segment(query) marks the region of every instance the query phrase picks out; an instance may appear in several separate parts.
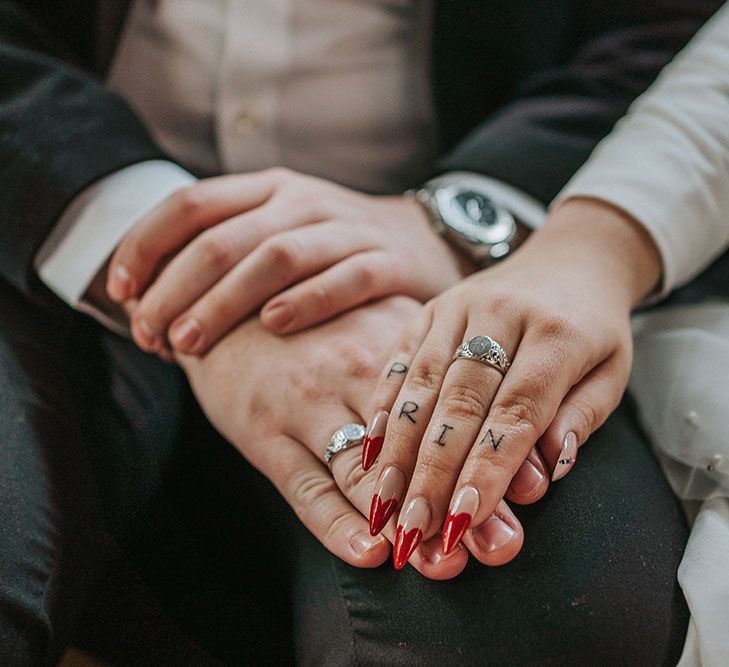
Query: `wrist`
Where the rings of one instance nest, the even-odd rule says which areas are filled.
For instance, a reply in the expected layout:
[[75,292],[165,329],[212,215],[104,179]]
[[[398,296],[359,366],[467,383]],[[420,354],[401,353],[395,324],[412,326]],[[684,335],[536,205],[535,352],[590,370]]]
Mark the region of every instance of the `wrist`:
[[584,261],[587,266],[610,275],[611,284],[622,286],[631,308],[635,306],[657,288],[662,272],[661,257],[657,247],[649,234],[637,220],[622,210],[605,201],[589,198],[574,198],[567,200],[548,216],[543,228],[533,235],[563,246],[571,254],[571,261]]
[[417,237],[422,238],[430,237],[448,260],[454,264],[461,278],[465,278],[479,270],[477,264],[463,252],[457,249],[442,236],[437,233],[422,204],[415,199],[410,194],[393,197],[397,204],[415,224]]

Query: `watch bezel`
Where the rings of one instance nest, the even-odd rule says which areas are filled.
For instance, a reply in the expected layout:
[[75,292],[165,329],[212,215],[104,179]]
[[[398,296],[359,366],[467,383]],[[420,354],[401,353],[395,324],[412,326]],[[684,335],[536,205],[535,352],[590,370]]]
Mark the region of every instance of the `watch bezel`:
[[[516,219],[510,212],[496,202],[487,194],[468,184],[450,184],[437,187],[431,194],[433,203],[439,218],[445,227],[457,233],[465,243],[482,248],[491,248],[509,242],[516,235]],[[456,204],[456,196],[467,192],[475,193],[487,199],[496,212],[496,223],[488,226],[480,225],[461,212]]]

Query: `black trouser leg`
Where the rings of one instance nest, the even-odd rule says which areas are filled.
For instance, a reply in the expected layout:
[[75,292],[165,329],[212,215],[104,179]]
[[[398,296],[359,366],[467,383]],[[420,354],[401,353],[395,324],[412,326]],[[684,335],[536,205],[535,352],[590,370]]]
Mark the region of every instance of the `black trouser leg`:
[[[133,518],[144,511],[173,449],[171,434],[179,420],[180,373],[133,350],[129,344],[106,333],[108,348],[104,352],[96,325],[55,303],[41,309],[0,282],[0,664],[36,664],[54,660],[69,638],[77,634],[79,616],[109,576],[110,563],[119,564],[120,552],[113,529],[130,532]],[[115,347],[119,363],[105,367],[108,382],[102,383],[101,370]],[[105,442],[97,436],[101,427],[114,437]],[[149,400],[160,408],[147,418]],[[91,408],[87,399],[92,392],[99,404]],[[135,460],[137,464],[121,467],[120,462]],[[115,506],[114,512],[106,515],[102,508]]]
[[373,571],[355,569],[334,558],[307,537],[296,575],[295,621],[298,659],[304,665],[642,665],[675,665],[681,653],[689,614],[675,577],[688,534],[682,511],[669,489],[626,401],[581,451],[576,466],[565,479],[553,485],[544,499],[532,507],[515,507],[527,533],[523,551],[510,565],[490,569],[472,559],[464,573],[448,583],[428,581],[410,567],[398,573],[388,564]]
[[[191,397],[182,373],[59,304],[41,310],[0,282],[0,665],[26,665],[54,661],[70,639],[96,650],[116,664],[211,664],[214,656],[244,660],[289,654],[289,646],[278,646],[268,633],[274,625],[249,596],[247,585],[229,587],[230,573],[211,567],[209,547],[194,534],[178,511],[182,506],[173,496],[189,498],[189,489],[170,487],[188,463],[183,453],[186,439],[197,437],[190,431]],[[238,553],[235,571],[244,575],[249,552]],[[238,509],[219,505],[217,512],[230,512]],[[195,480],[195,470],[183,473]]]

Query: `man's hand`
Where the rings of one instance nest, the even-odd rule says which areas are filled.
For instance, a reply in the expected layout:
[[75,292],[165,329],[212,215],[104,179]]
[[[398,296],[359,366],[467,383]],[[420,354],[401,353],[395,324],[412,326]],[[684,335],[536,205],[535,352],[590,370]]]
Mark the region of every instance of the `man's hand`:
[[279,333],[291,333],[326,320],[341,312],[388,295],[403,294],[424,302],[452,285],[473,269],[430,229],[426,214],[416,202],[406,197],[377,197],[356,192],[323,180],[281,169],[275,169],[251,174],[226,176],[204,180],[171,196],[137,223],[115,251],[109,270],[108,293],[117,302],[140,299],[131,325],[134,338],[143,349],[157,352],[169,342],[176,351],[201,355],[248,315],[263,306],[261,317],[265,326]]
[[[389,552],[388,540],[370,536],[367,519],[374,477],[360,469],[361,448],[352,448],[335,456],[331,473],[322,459],[332,432],[348,422],[366,423],[362,414],[372,394],[379,371],[405,323],[422,307],[411,299],[398,296],[353,311],[319,327],[281,338],[264,329],[257,318],[249,319],[226,336],[204,357],[177,355],[200,402],[211,422],[249,461],[274,483],[305,525],[333,553],[352,565],[371,568],[384,562]],[[442,579],[458,575],[468,559],[464,548],[443,559],[437,541],[423,546],[410,562],[427,577]],[[394,526],[382,532],[393,543]]]

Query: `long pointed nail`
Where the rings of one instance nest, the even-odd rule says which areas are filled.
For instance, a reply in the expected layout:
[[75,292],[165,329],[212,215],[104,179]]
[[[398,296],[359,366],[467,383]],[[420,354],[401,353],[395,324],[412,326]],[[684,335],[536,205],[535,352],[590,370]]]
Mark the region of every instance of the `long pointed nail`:
[[383,472],[380,477],[376,492],[373,496],[370,511],[370,532],[373,536],[378,534],[385,526],[396,510],[405,492],[406,484],[405,477],[401,470],[393,466],[389,466]]
[[370,421],[365,438],[362,453],[362,466],[365,471],[369,470],[376,460],[381,450],[384,443],[384,437],[388,419],[390,414],[384,410],[379,410]]
[[564,436],[561,450],[552,477],[553,482],[563,478],[572,468],[576,460],[578,448],[577,438],[575,433],[571,431]]
[[471,523],[479,505],[479,493],[473,486],[464,486],[458,493],[447,515],[442,535],[442,547],[445,554],[450,553],[460,541]]
[[430,522],[432,515],[429,501],[422,497],[416,497],[410,501],[400,518],[396,533],[396,538],[393,551],[393,562],[396,570],[401,570],[405,565],[422,540],[424,531]]

